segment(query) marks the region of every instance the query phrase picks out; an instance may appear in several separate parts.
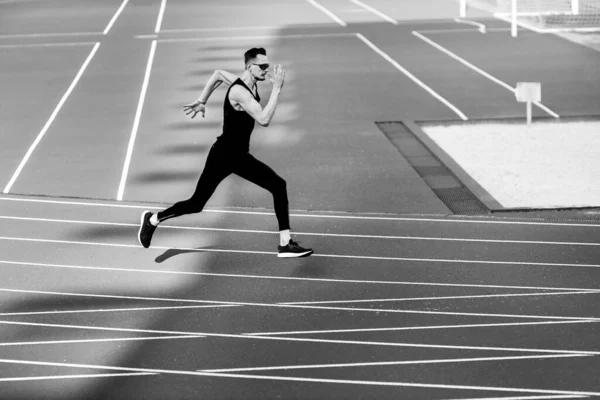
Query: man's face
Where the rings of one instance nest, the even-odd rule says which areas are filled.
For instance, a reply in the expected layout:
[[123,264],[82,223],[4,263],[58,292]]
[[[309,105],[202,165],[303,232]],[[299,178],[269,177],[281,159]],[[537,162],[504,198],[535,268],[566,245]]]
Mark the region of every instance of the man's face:
[[250,71],[257,81],[265,81],[266,77],[269,70],[269,61],[267,56],[259,54],[255,59],[251,62],[249,67]]

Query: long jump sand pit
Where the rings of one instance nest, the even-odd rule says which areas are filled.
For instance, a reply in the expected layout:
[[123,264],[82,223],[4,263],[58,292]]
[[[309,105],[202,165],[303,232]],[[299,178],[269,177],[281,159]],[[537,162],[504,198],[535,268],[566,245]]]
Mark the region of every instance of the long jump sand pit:
[[458,165],[505,209],[550,209],[600,207],[600,118],[593,119],[553,120],[534,121],[530,126],[524,121],[489,121],[436,124],[421,124],[421,129],[440,149]]

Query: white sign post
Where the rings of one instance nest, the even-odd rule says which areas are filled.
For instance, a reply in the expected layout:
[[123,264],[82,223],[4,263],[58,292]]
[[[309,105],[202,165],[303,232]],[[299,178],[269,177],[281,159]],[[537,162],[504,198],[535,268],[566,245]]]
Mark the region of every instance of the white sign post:
[[526,102],[527,124],[531,124],[532,116],[532,102],[541,102],[541,82],[517,82],[516,91],[515,91],[517,102]]

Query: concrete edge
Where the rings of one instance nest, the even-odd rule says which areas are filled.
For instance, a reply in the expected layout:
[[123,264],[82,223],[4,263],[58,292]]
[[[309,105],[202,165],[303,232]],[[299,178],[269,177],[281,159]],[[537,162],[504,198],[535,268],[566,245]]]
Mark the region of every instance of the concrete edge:
[[401,123],[427,148],[444,164],[465,187],[472,192],[474,196],[478,198],[491,212],[496,211],[505,211],[507,210],[480,185],[436,143],[421,129],[418,121],[412,121],[402,120]]
[[[421,126],[458,125],[493,123],[521,124],[525,121],[524,117],[503,117],[501,118],[476,118],[466,121],[454,119],[424,120],[426,121],[414,120],[416,121],[408,120],[399,121],[421,141],[434,155],[440,159],[456,177],[460,181],[492,212],[541,212],[564,211],[576,211],[597,210],[597,207],[560,207],[538,208],[528,208],[520,207],[516,208],[504,207],[498,202],[480,185],[457,163],[439,146],[422,130]],[[600,121],[600,114],[574,114],[556,118],[549,116],[537,117],[533,117],[531,121],[546,122],[575,122]]]

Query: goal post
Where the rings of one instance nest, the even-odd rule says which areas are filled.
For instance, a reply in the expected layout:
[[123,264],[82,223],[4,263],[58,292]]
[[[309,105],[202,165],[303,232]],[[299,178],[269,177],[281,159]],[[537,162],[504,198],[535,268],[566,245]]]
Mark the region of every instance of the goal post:
[[459,11],[461,18],[467,18],[471,9],[480,10],[490,14],[496,18],[503,20],[510,24],[512,36],[516,36],[518,26],[540,33],[563,32],[600,32],[600,0],[459,0],[460,6]]

